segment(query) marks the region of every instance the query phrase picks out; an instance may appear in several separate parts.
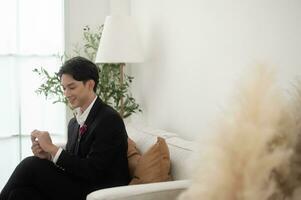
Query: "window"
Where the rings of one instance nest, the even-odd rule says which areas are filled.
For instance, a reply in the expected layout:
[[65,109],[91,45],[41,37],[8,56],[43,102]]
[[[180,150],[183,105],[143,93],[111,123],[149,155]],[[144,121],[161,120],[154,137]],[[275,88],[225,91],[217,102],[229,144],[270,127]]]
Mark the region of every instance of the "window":
[[58,71],[61,62],[57,55],[62,54],[64,45],[64,22],[63,14],[64,6],[64,1],[58,0],[0,0],[0,22],[1,26],[0,37],[0,90],[1,94],[0,103],[1,108],[0,121],[0,156],[1,160],[0,181],[0,189],[1,189],[14,168],[21,159],[31,154],[30,146],[31,144],[29,136],[32,130],[36,129],[49,131],[53,135],[54,139],[59,141],[64,139],[65,125],[65,106],[62,104],[53,104],[42,96],[38,96],[35,92],[41,81],[37,75],[31,71],[35,68],[44,67],[50,72],[54,72]]

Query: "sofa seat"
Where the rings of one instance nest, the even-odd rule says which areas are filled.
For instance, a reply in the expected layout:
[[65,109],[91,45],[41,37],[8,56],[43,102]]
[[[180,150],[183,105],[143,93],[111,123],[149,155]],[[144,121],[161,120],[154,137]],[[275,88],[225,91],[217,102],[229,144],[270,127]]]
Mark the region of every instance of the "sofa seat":
[[186,140],[178,136],[178,134],[141,125],[136,125],[130,122],[126,127],[128,135],[136,144],[142,154],[146,152],[157,141],[157,137],[161,137],[165,139],[169,149],[171,162],[171,173],[173,181],[154,183],[124,186],[117,187],[98,190],[91,193],[87,196],[87,200],[115,200],[120,199],[127,200],[148,200],[153,199],[160,200],[169,199],[167,200],[175,199],[184,190],[189,187],[190,183],[189,178],[190,180],[191,164],[194,156],[194,152],[196,152],[196,143],[192,141]]

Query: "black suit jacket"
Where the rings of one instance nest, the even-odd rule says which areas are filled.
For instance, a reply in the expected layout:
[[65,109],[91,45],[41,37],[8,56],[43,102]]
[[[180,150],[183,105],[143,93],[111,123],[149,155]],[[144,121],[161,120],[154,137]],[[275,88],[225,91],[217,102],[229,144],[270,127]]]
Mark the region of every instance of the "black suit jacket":
[[[97,97],[95,102],[85,122],[87,126],[87,130],[78,142],[79,125],[74,117],[71,119],[68,126],[68,139],[66,149],[62,151],[56,163],[61,168],[72,177],[81,182],[86,193],[88,193],[98,189],[123,185],[127,185],[129,182],[129,175],[127,155],[127,135],[123,121],[119,114],[112,108],[104,103]],[[76,153],[76,145],[79,145],[78,151]]]

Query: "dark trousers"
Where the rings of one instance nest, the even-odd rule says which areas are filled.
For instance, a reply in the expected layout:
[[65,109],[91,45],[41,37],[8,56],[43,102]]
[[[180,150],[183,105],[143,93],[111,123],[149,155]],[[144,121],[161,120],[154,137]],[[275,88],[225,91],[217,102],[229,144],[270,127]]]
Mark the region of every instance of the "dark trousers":
[[44,159],[40,159],[36,157],[29,157],[21,161],[12,174],[7,183],[3,189],[0,194],[0,200],[58,200],[62,199],[82,200],[86,199],[87,193],[84,192],[84,185],[78,180],[66,173],[62,170],[57,167],[50,161]]

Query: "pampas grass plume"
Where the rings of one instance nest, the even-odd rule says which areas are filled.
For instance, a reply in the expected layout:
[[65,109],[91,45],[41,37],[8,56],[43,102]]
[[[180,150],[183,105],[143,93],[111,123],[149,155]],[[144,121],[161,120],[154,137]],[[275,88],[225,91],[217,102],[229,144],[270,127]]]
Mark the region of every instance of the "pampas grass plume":
[[223,113],[221,119],[217,122],[216,131],[200,139],[200,149],[197,167],[191,187],[179,196],[178,200],[276,200],[285,199],[282,189],[278,184],[277,174],[285,175],[290,173],[288,169],[288,164],[293,152],[294,135],[296,127],[292,112],[277,86],[275,78],[275,72],[263,66],[258,66],[251,75],[248,74],[249,79],[245,79],[240,85],[239,92],[228,112]]

